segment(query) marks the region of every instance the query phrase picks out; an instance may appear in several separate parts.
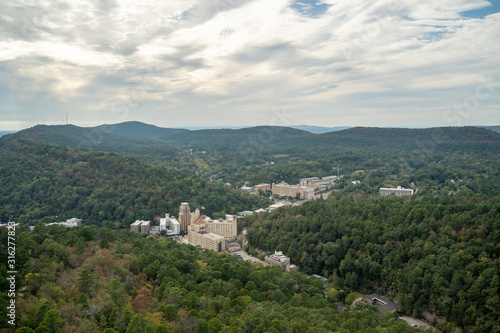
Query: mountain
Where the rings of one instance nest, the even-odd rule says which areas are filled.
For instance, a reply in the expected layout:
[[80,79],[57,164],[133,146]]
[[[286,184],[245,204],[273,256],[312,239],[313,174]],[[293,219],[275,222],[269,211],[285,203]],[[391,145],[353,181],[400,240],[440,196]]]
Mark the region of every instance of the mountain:
[[[253,184],[285,181],[292,184],[297,184],[300,178],[337,174],[336,166],[340,165],[342,172],[358,180],[370,179],[358,188],[374,193],[382,186],[406,186],[417,181],[424,183],[433,191],[444,191],[447,187],[445,179],[460,179],[467,175],[470,181],[466,187],[471,190],[494,193],[495,181],[500,172],[497,166],[500,155],[500,134],[483,128],[475,127],[451,127],[420,129],[355,127],[338,131],[316,134],[295,128],[264,126],[236,129],[187,130],[162,128],[137,122],[87,128],[68,125],[58,126],[37,126],[11,135],[16,138],[55,146],[112,152],[154,165],[167,167],[240,186],[246,182]],[[490,176],[488,189],[486,178]],[[437,187],[433,186],[438,178]]]
[[319,126],[301,125],[291,125],[290,127],[310,132],[310,133],[319,134],[330,132],[338,131],[350,128],[351,127],[346,126],[340,127],[323,127]]
[[8,134],[15,133],[14,131],[0,131],[0,137],[4,136]]
[[500,126],[476,126],[478,127],[488,129],[495,132],[500,133]]

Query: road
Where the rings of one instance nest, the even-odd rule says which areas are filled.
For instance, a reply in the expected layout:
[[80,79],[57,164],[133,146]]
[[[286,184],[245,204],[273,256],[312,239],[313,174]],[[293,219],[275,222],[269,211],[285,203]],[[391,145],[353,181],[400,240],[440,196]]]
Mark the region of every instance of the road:
[[410,326],[417,325],[417,327],[431,328],[434,329],[433,327],[423,321],[418,319],[414,317],[406,316],[400,316],[401,319],[405,320],[408,324]]

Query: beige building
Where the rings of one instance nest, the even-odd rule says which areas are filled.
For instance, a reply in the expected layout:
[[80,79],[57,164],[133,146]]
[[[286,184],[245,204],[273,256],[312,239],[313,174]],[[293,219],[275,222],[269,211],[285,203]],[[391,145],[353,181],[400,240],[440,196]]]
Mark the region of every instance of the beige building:
[[200,216],[200,210],[196,208],[195,212],[190,212],[190,208],[188,203],[184,202],[183,204],[182,202],[179,211],[179,216],[180,230],[183,231],[187,232],[188,228],[186,228]]
[[150,221],[136,220],[135,222],[130,225],[131,229],[131,231],[139,233],[148,234],[150,233],[150,229],[151,225]]
[[265,262],[270,265],[280,266],[282,268],[286,271],[290,271],[290,258],[286,257],[281,251],[275,251],[275,253],[270,255],[265,258]]
[[226,219],[213,220],[208,217],[203,215],[193,222],[191,230],[198,232],[204,231],[216,234],[222,236],[225,240],[230,241],[235,239],[237,235],[237,217],[234,215],[226,215]]
[[413,190],[411,189],[407,189],[403,188],[400,186],[396,187],[398,188],[380,188],[379,193],[383,196],[387,196],[393,194],[396,196],[406,196],[413,195]]
[[271,185],[269,184],[263,183],[265,184],[259,184],[254,186],[254,191],[257,192],[260,190],[262,190],[264,192],[271,192]]
[[205,231],[194,231],[194,225],[188,227],[189,232],[188,235],[188,243],[194,246],[198,246],[204,249],[212,250],[217,252],[221,252],[225,248],[225,244],[224,237]]
[[191,221],[191,213],[190,208],[188,203],[184,202],[183,204],[182,202],[179,211],[179,216],[180,230],[185,232],[187,231]]
[[333,184],[337,178],[337,176],[328,176],[321,178],[317,177],[305,178],[299,180],[299,186],[311,186],[315,188],[317,187],[324,186],[328,186]]
[[272,194],[280,196],[293,197],[297,197],[297,196],[301,199],[311,199],[314,195],[314,188],[310,187],[295,185],[290,185],[284,182],[278,184],[272,183]]

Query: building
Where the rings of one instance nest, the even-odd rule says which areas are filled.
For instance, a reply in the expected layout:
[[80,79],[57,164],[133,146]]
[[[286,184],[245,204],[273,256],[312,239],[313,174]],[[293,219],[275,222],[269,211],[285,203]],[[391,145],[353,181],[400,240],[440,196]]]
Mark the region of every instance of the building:
[[200,210],[196,208],[195,212],[190,212],[190,208],[188,203],[184,202],[183,204],[182,202],[179,210],[179,214],[180,230],[186,232],[187,232],[188,228],[186,228],[200,216]]
[[136,220],[135,222],[130,225],[131,229],[131,231],[144,234],[149,234],[151,225],[150,221]]
[[259,190],[260,190],[265,193],[267,192],[271,192],[271,184],[263,183],[264,184],[259,184],[254,186],[254,190],[255,192],[259,192]]
[[176,235],[180,234],[180,224],[178,220],[174,217],[170,217],[169,214],[165,214],[165,218],[160,218],[160,233],[162,230],[166,230],[168,236],[169,235]]
[[67,227],[77,227],[82,226],[82,219],[76,218],[72,218],[70,219],[69,219],[64,222],[55,222],[46,224],[46,226],[57,225],[59,225]]
[[295,185],[290,185],[283,181],[278,184],[272,183],[272,193],[279,196],[294,197],[298,197],[306,200],[311,199],[314,195],[314,188],[305,186]]
[[322,186],[329,186],[333,184],[338,177],[336,176],[329,176],[321,178],[317,177],[305,178],[299,179],[299,186],[304,186],[316,188]]
[[190,208],[188,203],[184,202],[185,203],[181,203],[179,214],[180,230],[186,232],[188,229],[188,227],[191,223],[191,213]]
[[293,206],[291,204],[287,202],[282,201],[271,205],[266,209],[270,211],[280,208],[285,207],[289,207]]
[[411,189],[407,189],[403,188],[400,186],[396,187],[398,188],[380,188],[379,193],[383,196],[387,196],[393,194],[396,196],[406,196],[413,195],[413,190]]
[[200,232],[204,231],[216,234],[222,236],[226,241],[230,241],[235,239],[237,235],[237,217],[234,215],[226,215],[226,219],[213,220],[206,216],[202,214],[198,219],[194,221],[189,230],[193,230],[195,232]]
[[62,222],[59,224],[68,227],[78,227],[82,226],[82,219],[76,218],[71,218],[64,222]]
[[239,188],[240,190],[245,191],[249,193],[252,193],[254,189],[255,188],[247,186],[243,186]]
[[198,232],[193,230],[193,226],[189,226],[188,239],[189,244],[194,246],[198,246],[204,249],[212,250],[216,252],[221,252],[225,248],[225,244],[224,237],[203,230]]
[[226,248],[228,252],[234,252],[242,250],[241,245],[238,243],[226,243]]
[[397,311],[399,307],[397,304],[379,295],[374,293],[374,294],[367,295],[364,301],[375,306],[377,306],[380,311],[385,311],[393,313]]
[[270,265],[280,266],[281,267],[286,271],[290,271],[290,258],[286,257],[281,251],[275,251],[275,253],[270,255],[265,258],[265,262]]
[[160,233],[160,226],[151,226],[150,229],[150,234],[153,235],[159,235]]

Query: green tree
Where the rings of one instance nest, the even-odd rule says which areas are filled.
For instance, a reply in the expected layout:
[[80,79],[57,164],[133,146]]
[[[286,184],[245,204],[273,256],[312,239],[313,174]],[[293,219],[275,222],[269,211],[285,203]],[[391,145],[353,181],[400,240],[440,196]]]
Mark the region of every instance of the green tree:
[[66,321],[65,319],[61,317],[61,315],[60,311],[56,310],[49,310],[45,315],[41,325],[47,327],[51,333],[60,332],[60,328],[63,327],[63,326]]
[[31,328],[27,327],[23,327],[18,329],[14,332],[19,333],[36,333],[34,332],[36,331]]
[[89,293],[89,292],[94,285],[95,281],[93,276],[88,270],[84,269],[79,274],[79,290],[84,293]]
[[126,333],[141,333],[146,332],[151,330],[152,332],[152,328],[142,314],[138,313],[131,318],[130,322],[126,331]]

